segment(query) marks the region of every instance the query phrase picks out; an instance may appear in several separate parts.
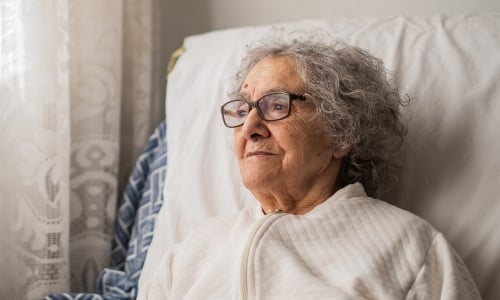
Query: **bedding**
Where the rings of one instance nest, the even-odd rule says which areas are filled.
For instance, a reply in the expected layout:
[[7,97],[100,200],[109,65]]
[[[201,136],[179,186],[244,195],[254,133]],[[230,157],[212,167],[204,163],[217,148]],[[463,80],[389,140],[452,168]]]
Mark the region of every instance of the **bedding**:
[[211,32],[186,38],[183,52],[169,77],[166,98],[169,153],[169,170],[165,184],[165,204],[159,212],[152,242],[140,280],[140,286],[149,280],[161,257],[176,242],[181,241],[194,226],[213,216],[230,216],[255,202],[240,182],[238,168],[232,152],[232,131],[223,126],[219,113],[220,105],[226,100],[232,78],[247,45],[265,35],[280,34],[280,30],[326,31],[330,36],[364,48],[384,61],[387,68],[397,76],[399,91],[411,100],[405,112],[408,132],[403,155],[405,168],[396,187],[381,198],[409,210],[422,217],[443,233],[464,259],[476,282],[484,299],[500,299],[500,236],[497,231],[500,226],[500,159],[500,141],[498,137],[500,122],[500,14],[481,15],[363,18],[320,20],[308,20],[254,27],[245,27]]

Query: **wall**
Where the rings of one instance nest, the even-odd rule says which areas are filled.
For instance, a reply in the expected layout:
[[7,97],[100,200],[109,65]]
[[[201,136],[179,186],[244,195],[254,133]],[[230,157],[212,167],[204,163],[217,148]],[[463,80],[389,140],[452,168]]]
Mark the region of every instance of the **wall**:
[[496,0],[376,0],[370,0],[261,0],[166,0],[165,8],[166,23],[165,21],[166,47],[167,53],[171,53],[182,45],[182,41],[185,36],[201,33],[212,30],[240,26],[258,25],[309,18],[322,18],[368,16],[415,15],[429,15],[441,13],[449,15],[469,13],[477,13],[500,12],[500,1]]
[[422,0],[418,1],[412,0],[338,0],[310,0],[306,1],[302,0],[258,0],[244,1],[210,0],[210,24],[213,29],[225,28],[234,26],[263,24],[273,22],[289,21],[304,18],[321,18],[367,16],[417,15],[429,15],[439,13],[452,15],[453,14],[488,12],[495,9],[500,12],[500,0]]
[[164,31],[165,41],[165,48],[167,55],[172,54],[177,48],[181,47],[184,37],[194,34],[202,33],[213,29],[213,27],[210,22],[210,0],[165,0],[164,13],[165,18],[164,23],[165,27]]

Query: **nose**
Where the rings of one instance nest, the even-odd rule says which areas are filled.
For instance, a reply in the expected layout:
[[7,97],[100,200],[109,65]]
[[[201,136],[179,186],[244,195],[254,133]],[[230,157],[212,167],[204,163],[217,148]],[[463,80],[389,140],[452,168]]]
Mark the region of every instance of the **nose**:
[[256,108],[250,110],[245,121],[242,126],[242,132],[246,139],[253,139],[266,138],[270,136],[270,132],[267,126],[267,122],[261,119]]

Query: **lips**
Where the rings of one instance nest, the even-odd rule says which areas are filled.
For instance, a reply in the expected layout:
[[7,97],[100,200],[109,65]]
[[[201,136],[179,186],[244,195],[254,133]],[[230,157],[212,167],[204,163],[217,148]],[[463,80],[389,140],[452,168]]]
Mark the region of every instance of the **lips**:
[[254,156],[266,156],[273,155],[275,154],[270,152],[264,151],[251,151],[246,154],[246,158],[248,158]]

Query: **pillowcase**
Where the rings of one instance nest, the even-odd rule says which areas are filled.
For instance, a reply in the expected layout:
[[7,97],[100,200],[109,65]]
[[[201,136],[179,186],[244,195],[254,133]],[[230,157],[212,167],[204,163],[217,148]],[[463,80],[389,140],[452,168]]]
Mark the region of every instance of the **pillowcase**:
[[500,14],[478,16],[453,16],[365,18],[322,20],[309,20],[265,26],[228,29],[185,38],[184,51],[168,79],[167,96],[167,136],[169,163],[165,187],[165,203],[159,214],[153,240],[141,278],[141,284],[148,280],[162,253],[174,243],[180,241],[193,226],[213,216],[230,215],[255,202],[250,193],[242,186],[236,160],[233,153],[232,131],[223,125],[220,115],[220,105],[226,101],[233,76],[248,45],[274,32],[273,28],[281,28],[287,31],[327,31],[331,37],[364,48],[384,61],[387,68],[397,75],[400,92],[409,95],[411,99],[406,115],[409,130],[405,146],[405,168],[399,184],[386,199],[423,217],[445,234],[465,260],[485,299],[500,298],[500,235],[496,232],[500,224],[500,168],[498,132],[500,125]]

